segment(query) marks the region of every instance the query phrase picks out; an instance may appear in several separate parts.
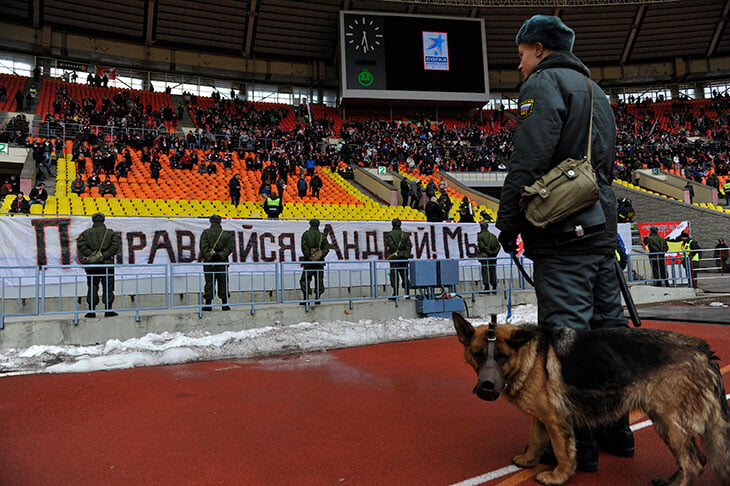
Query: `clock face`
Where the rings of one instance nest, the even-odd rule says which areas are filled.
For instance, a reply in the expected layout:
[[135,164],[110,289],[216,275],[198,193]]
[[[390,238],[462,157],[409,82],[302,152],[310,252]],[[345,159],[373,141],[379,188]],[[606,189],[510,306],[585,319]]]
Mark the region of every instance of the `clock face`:
[[374,20],[362,16],[354,18],[347,24],[345,34],[345,39],[348,45],[352,47],[355,51],[364,54],[372,52],[381,47],[383,40],[383,32],[380,26],[376,25]]

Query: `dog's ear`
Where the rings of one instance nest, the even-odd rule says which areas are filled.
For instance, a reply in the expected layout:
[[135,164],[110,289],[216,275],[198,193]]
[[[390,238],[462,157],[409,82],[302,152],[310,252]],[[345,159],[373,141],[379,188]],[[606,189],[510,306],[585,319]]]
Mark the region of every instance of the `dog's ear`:
[[517,328],[505,339],[505,343],[515,350],[519,349],[530,341],[535,338],[535,333],[534,329],[529,329]]
[[465,346],[469,346],[474,335],[475,331],[472,325],[463,317],[459,314],[453,311],[452,317],[457,336],[460,342]]

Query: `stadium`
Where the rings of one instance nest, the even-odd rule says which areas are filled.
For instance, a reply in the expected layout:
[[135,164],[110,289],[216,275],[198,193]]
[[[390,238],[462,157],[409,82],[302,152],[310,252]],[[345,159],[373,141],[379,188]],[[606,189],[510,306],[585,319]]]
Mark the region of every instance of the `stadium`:
[[[708,341],[726,391],[730,386],[730,248],[730,0],[209,0],[6,0],[0,31],[0,381],[4,393],[0,485],[207,484],[519,485],[550,470],[549,462],[522,469],[512,462],[531,440],[530,417],[503,400],[479,401],[451,316],[460,313],[476,325],[574,327],[571,319],[584,320],[586,334],[611,326],[673,331]],[[630,451],[608,447],[597,437],[595,462],[584,460],[577,424],[578,469],[564,485],[639,485],[675,472],[675,458],[646,410],[631,410],[625,427],[633,433]],[[588,166],[593,199],[577,208],[578,191],[558,188]],[[567,215],[539,227],[529,212],[559,198]],[[695,485],[726,484],[709,463]],[[573,164],[550,180],[563,158]],[[599,207],[600,221],[579,219]],[[585,368],[612,358],[592,355]],[[648,367],[666,358],[650,355]]]

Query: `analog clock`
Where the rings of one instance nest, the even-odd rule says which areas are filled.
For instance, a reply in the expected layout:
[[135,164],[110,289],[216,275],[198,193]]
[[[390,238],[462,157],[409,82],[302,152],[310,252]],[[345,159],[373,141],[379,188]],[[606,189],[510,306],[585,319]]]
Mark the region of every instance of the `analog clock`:
[[346,26],[345,33],[345,39],[348,45],[352,47],[357,52],[364,54],[372,52],[382,46],[383,40],[383,30],[371,19],[364,16],[351,19]]

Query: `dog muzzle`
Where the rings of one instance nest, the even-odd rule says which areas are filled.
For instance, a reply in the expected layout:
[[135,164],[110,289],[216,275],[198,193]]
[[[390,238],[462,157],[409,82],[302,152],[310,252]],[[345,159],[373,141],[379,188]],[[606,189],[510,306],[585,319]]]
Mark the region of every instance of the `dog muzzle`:
[[493,401],[497,399],[500,393],[505,387],[504,377],[502,371],[494,357],[494,349],[496,342],[496,323],[489,324],[487,358],[478,371],[478,381],[473,391],[479,398],[489,401]]

